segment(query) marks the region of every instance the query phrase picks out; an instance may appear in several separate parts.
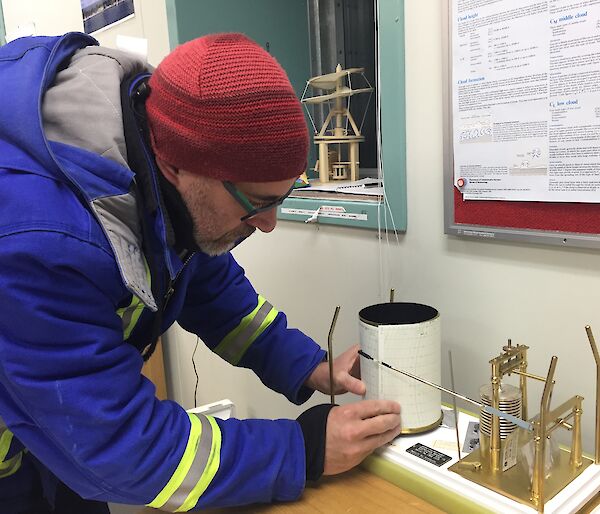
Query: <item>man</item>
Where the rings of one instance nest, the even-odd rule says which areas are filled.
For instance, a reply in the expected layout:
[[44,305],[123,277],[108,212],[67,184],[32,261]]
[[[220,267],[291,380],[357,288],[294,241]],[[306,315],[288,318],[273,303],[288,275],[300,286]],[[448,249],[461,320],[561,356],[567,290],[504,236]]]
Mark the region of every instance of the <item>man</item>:
[[223,420],[188,414],[174,402],[156,400],[153,385],[140,374],[143,358],[150,356],[158,336],[176,320],[231,364],[251,368],[265,384],[299,405],[315,391],[364,394],[364,385],[358,378],[357,347],[334,360],[336,383],[330,386],[325,353],[307,336],[286,326],[286,317],[255,292],[228,250],[258,229],[267,233],[276,226],[275,210],[306,166],[307,134],[303,113],[283,70],[266,51],[239,33],[207,36],[178,47],[151,75],[141,62],[126,54],[96,46],[94,38],[73,32],[62,37],[19,39],[0,49],[0,376],[0,490],[0,512],[107,513],[106,501],[146,505],[168,511],[187,511],[205,507],[298,499],[306,480],[345,471],[399,433],[399,406],[393,402],[365,401],[340,407],[317,406],[295,420]]

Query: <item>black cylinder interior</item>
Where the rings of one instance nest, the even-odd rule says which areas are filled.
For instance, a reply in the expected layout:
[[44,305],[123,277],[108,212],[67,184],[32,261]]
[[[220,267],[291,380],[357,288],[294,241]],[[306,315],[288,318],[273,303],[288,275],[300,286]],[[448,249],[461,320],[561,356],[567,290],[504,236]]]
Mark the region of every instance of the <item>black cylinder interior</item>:
[[415,303],[393,302],[395,303],[385,303],[373,305],[364,308],[359,312],[359,316],[364,322],[377,325],[395,325],[412,324],[424,322],[433,319],[438,316],[438,311],[434,308],[426,305]]

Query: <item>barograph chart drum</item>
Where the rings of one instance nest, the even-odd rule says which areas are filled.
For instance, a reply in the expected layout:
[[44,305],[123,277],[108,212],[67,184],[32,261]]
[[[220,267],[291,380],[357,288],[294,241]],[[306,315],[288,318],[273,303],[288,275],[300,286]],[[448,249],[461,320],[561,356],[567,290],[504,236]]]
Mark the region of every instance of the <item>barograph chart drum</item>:
[[[440,318],[438,311],[432,307],[422,304],[397,302],[373,305],[362,309],[359,314],[360,348],[375,359],[386,363],[396,368],[437,384],[441,383],[441,341]],[[403,434],[412,434],[427,431],[438,426],[442,421],[441,394],[439,390],[379,365],[372,360],[361,358],[361,375],[367,389],[365,399],[384,399],[398,401],[401,406],[401,422]]]

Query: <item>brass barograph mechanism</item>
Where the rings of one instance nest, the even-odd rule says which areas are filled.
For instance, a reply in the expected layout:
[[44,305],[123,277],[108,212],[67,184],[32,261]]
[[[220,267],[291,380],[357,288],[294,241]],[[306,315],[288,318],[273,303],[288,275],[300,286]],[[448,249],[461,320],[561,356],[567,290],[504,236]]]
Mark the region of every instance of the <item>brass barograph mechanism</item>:
[[[449,468],[463,477],[542,512],[546,503],[582,473],[590,464],[600,464],[600,357],[589,325],[586,330],[596,364],[596,408],[595,461],[582,455],[581,431],[582,397],[576,395],[553,409],[550,404],[555,383],[554,378],[558,357],[552,356],[546,377],[527,372],[527,345],[513,346],[510,339],[500,355],[491,360],[491,384],[482,387],[481,392],[483,407],[480,411],[480,447]],[[544,386],[538,415],[528,418],[527,379],[542,381]],[[558,428],[566,429],[572,433],[570,448],[566,449],[556,447],[549,461],[550,435]],[[519,375],[519,387],[504,384],[501,379],[512,374]],[[519,450],[527,444],[530,450],[531,463],[517,462],[519,458],[524,459]],[[511,416],[524,420],[529,430],[522,430],[523,423],[511,423]],[[509,415],[496,415],[499,410]]]

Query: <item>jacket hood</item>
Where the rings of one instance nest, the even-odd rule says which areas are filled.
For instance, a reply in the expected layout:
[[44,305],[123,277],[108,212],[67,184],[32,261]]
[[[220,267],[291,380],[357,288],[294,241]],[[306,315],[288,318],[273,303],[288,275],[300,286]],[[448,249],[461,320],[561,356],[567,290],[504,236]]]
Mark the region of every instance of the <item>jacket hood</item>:
[[[100,197],[127,191],[131,186],[133,175],[127,166],[120,100],[120,82],[128,74],[144,71],[144,62],[126,53],[100,47],[94,38],[80,33],[70,33],[63,36],[20,38],[0,48],[0,81],[3,85],[0,101],[0,167],[19,169],[65,182],[88,202]],[[85,169],[79,165],[85,161]]]
[[98,46],[91,46],[76,51],[66,68],[60,70],[43,97],[42,110],[43,127],[47,139],[86,149],[93,153],[109,159],[128,168],[120,93],[120,85],[124,78],[145,71],[144,63],[130,54]]
[[[22,171],[64,182],[92,213],[102,228],[114,252],[125,286],[153,310],[157,308],[147,277],[134,184],[134,174],[127,165],[120,96],[120,81],[129,74],[145,69],[142,62],[124,53],[98,47],[96,40],[82,33],[70,33],[63,36],[20,38],[0,48],[0,82],[3,86],[3,93],[0,97],[0,168]],[[164,251],[168,256],[170,250],[165,246]]]

